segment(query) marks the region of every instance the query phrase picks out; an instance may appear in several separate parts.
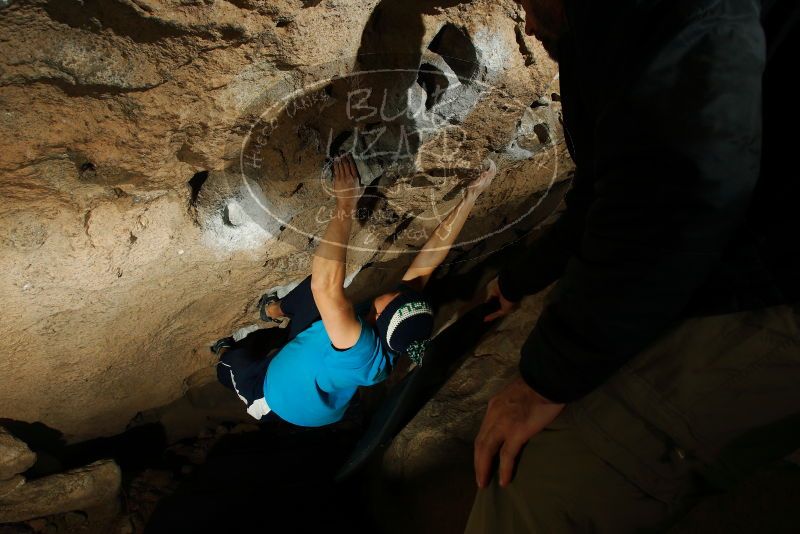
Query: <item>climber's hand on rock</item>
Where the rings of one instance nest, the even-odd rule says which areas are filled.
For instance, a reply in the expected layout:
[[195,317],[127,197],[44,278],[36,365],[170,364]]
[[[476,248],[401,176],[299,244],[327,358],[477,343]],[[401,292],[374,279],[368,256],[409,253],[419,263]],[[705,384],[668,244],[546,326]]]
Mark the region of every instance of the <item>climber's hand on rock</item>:
[[500,309],[488,315],[484,318],[484,322],[489,322],[501,317],[508,315],[512,311],[516,305],[516,303],[506,299],[500,290],[498,278],[496,277],[487,285],[487,302],[493,299],[497,299],[499,303]]
[[474,464],[478,488],[485,488],[491,478],[491,471],[494,457],[499,453],[499,482],[501,487],[507,486],[511,481],[516,459],[521,449],[530,439],[553,421],[563,410],[564,404],[553,403],[540,395],[526,384],[522,377],[518,377],[491,399],[474,445]]
[[335,158],[333,164],[333,189],[337,204],[337,207],[343,210],[353,211],[362,192],[359,181],[358,173],[355,162],[350,154]]
[[474,180],[470,184],[467,188],[467,194],[476,198],[490,186],[497,173],[496,165],[493,160],[489,159],[488,162],[488,168],[485,170]]

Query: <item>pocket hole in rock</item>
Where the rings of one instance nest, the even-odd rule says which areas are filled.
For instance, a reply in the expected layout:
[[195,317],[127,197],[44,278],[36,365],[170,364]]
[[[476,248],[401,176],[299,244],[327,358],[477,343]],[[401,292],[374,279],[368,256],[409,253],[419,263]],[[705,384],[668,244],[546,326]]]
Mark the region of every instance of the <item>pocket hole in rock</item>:
[[538,139],[541,144],[549,144],[551,140],[550,133],[549,135],[549,130],[545,124],[541,123],[534,126],[533,129]]
[[85,180],[91,180],[95,178],[96,174],[96,166],[91,162],[86,162],[82,163],[79,167],[79,175],[80,179]]
[[344,145],[347,141],[352,135],[352,131],[345,130],[337,135],[331,142],[329,148],[328,153],[330,157],[334,157],[338,155]]
[[188,182],[190,190],[190,205],[194,206],[196,203],[201,190],[209,175],[209,172],[204,170],[196,173],[193,176]]
[[427,48],[431,51],[440,55],[457,76],[463,81],[471,79],[477,70],[478,65],[476,48],[465,30],[449,23],[438,32]]
[[442,96],[449,86],[449,82],[447,76],[438,68],[428,63],[424,63],[420,66],[418,74],[417,82],[425,91],[427,95],[425,105],[426,109],[430,109],[441,100]]

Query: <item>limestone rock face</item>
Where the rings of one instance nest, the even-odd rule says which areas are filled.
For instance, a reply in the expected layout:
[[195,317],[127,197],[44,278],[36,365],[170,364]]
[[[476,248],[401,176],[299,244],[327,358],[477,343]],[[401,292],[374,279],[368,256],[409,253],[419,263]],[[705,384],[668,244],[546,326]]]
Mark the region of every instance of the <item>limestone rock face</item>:
[[570,170],[559,126],[557,69],[536,40],[523,36],[521,10],[511,1],[214,0],[201,2],[156,0],[11,0],[0,3],[0,289],[4,305],[0,326],[4,341],[0,369],[0,416],[45,423],[74,440],[121,431],[137,413],[180,397],[190,375],[215,363],[207,348],[214,340],[256,320],[255,303],[264,290],[297,282],[308,273],[312,250],[333,204],[327,184],[329,154],[353,151],[367,192],[361,202],[349,258],[351,276],[358,274],[362,288],[391,282],[380,266],[400,269],[457,201],[488,156],[498,163],[499,175],[476,207],[459,250],[477,247],[489,233],[511,243],[538,200]]
[[[36,461],[36,454],[32,452],[26,444],[9,433],[4,428],[0,427],[0,482],[11,479],[16,475],[25,471],[33,465]],[[4,487],[8,487],[7,483]]]
[[5,480],[0,480],[0,499],[6,495],[16,490],[20,487],[25,483],[25,478],[21,475],[14,475],[13,477]]
[[0,498],[0,523],[11,523],[54,514],[76,510],[85,510],[116,503],[121,485],[121,471],[113,460],[101,460],[80,468],[30,481]]

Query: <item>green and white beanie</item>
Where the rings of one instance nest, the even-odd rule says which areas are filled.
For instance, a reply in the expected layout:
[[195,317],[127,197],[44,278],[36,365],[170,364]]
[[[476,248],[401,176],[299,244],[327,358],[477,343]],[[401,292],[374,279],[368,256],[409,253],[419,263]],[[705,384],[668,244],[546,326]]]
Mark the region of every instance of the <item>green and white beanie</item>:
[[418,364],[422,362],[425,351],[432,335],[434,318],[431,303],[421,294],[402,285],[400,295],[394,298],[381,313],[376,323],[376,327],[386,347],[398,354],[408,353],[411,360]]

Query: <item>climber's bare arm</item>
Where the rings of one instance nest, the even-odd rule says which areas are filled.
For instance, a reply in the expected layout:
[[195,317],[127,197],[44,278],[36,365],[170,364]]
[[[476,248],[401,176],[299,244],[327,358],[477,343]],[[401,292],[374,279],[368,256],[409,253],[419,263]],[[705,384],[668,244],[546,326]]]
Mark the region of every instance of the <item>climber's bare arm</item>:
[[461,230],[478,197],[491,183],[496,173],[496,168],[494,162],[490,160],[489,169],[485,171],[467,187],[465,194],[461,201],[439,225],[410,265],[402,280],[417,290],[421,290],[427,283],[435,269],[443,262]]
[[345,349],[352,347],[358,340],[361,330],[361,325],[355,314],[353,306],[344,293],[344,283],[346,271],[346,256],[353,216],[360,191],[357,171],[354,162],[350,156],[335,159],[333,172],[334,176],[333,187],[336,198],[336,206],[333,216],[315,253],[312,263],[311,290],[322,319],[326,332],[335,348]]

